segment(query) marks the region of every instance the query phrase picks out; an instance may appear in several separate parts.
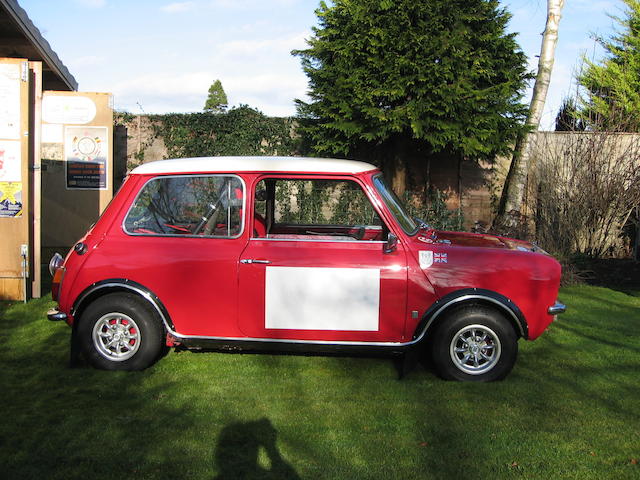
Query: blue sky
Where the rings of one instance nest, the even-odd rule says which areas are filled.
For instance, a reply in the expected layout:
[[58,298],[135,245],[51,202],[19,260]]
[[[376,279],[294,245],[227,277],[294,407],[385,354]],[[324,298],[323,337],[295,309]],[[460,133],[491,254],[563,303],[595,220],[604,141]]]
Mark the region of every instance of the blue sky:
[[[319,0],[193,0],[189,1],[115,0],[17,0],[79,82],[80,91],[113,92],[115,109],[151,113],[198,111],[202,110],[209,85],[217,78],[221,80],[231,105],[247,104],[269,115],[281,116],[295,114],[293,98],[304,98],[307,82],[298,59],[290,55],[291,49],[304,48],[316,19],[314,12]],[[620,15],[624,6],[621,0],[567,0],[561,24],[554,71],[543,122],[544,127],[550,127],[563,97],[572,90],[572,77],[581,55],[586,53],[590,57],[602,55],[592,39],[593,34],[608,36],[613,32],[614,23],[607,14]],[[546,16],[546,0],[505,0],[500,3],[513,15],[509,30],[518,32],[518,41],[529,58],[531,70],[535,70]]]

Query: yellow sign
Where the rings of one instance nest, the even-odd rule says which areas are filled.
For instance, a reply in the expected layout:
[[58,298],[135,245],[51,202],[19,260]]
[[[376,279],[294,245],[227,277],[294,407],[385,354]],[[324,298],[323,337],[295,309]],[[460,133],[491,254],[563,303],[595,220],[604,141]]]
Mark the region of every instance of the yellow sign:
[[0,217],[20,217],[22,214],[22,182],[0,182]]

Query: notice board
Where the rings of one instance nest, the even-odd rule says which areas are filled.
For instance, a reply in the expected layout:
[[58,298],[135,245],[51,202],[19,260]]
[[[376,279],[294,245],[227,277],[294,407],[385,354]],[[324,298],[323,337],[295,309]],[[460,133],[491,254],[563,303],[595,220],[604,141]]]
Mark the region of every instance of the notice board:
[[91,92],[67,92],[45,91],[43,95],[42,108],[42,243],[44,255],[49,256],[55,251],[65,254],[65,250],[73,246],[97,219],[112,197],[113,179],[113,154],[112,149],[113,127],[113,113],[110,94]]

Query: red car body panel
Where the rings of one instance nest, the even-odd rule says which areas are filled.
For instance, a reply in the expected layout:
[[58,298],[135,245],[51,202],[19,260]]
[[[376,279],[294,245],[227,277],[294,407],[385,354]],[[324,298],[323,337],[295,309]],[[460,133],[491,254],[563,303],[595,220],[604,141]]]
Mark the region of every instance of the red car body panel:
[[[67,315],[67,323],[73,324],[78,301],[100,281],[136,282],[157,297],[168,313],[173,332],[184,337],[222,337],[232,339],[270,339],[325,342],[406,343],[415,338],[427,312],[440,300],[456,293],[477,289],[494,293],[505,298],[509,308],[520,313],[525,323],[525,337],[532,340],[539,336],[555,318],[546,311],[556,300],[560,279],[560,265],[551,256],[537,252],[529,243],[488,235],[422,230],[412,236],[404,232],[377,192],[372,180],[378,170],[354,173],[300,172],[279,173],[251,172],[234,173],[206,170],[189,173],[230,173],[241,177],[247,189],[242,233],[236,238],[205,238],[172,236],[132,235],[125,232],[123,222],[136,195],[147,181],[161,174],[131,174],[95,225],[81,241],[87,246],[85,255],[72,250],[63,263],[66,271],[59,293],[59,310]],[[398,237],[398,246],[392,253],[383,253],[383,241],[350,242],[326,241],[305,242],[292,238],[275,239],[253,238],[253,209],[255,188],[260,179],[269,178],[320,178],[356,181],[366,193],[374,208],[389,230]],[[265,324],[265,264],[240,262],[245,259],[270,261],[270,267],[331,268],[370,268],[380,271],[379,328],[375,331],[268,329]],[[421,265],[421,251],[427,252],[431,263]],[[367,231],[371,239],[376,231]]]

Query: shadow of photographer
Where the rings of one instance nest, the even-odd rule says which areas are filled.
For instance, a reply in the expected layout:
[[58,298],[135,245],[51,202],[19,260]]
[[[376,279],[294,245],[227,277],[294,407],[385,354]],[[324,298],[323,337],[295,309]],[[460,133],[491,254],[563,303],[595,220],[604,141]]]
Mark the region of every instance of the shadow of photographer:
[[[225,426],[220,434],[214,455],[214,459],[219,473],[214,480],[247,479],[245,480],[261,479],[301,480],[295,471],[282,457],[276,446],[277,432],[269,420],[265,418],[254,422],[235,423]],[[261,449],[266,456],[261,458]]]

